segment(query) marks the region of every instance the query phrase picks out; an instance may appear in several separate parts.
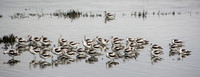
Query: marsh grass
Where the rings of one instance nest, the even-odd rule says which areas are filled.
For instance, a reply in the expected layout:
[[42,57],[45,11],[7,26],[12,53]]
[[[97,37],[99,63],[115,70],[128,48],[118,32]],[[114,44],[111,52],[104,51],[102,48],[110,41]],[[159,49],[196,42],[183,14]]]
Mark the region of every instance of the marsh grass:
[[0,38],[0,45],[2,43],[7,44],[14,45],[15,41],[16,42],[15,38],[16,38],[14,34],[9,34],[11,35],[4,35],[4,36]]
[[2,16],[4,15],[0,15],[0,18],[4,17]]

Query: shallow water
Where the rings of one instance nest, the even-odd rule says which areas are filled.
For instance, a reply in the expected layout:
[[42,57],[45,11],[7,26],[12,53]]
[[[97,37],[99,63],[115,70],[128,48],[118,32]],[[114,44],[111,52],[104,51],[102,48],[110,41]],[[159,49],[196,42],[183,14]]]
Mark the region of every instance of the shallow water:
[[[111,60],[105,57],[105,52],[98,51],[104,54],[104,55],[97,57],[98,61],[91,64],[87,62],[90,57],[88,57],[80,61],[70,63],[56,66],[47,66],[46,68],[42,68],[37,65],[36,68],[30,68],[29,63],[33,60],[33,56],[29,52],[25,52],[19,56],[15,57],[15,59],[21,61],[13,65],[5,64],[12,58],[7,55],[3,54],[4,49],[0,49],[1,53],[0,54],[0,77],[27,76],[42,76],[49,77],[58,76],[62,77],[67,76],[73,76],[77,77],[80,76],[91,77],[96,76],[100,77],[105,76],[113,76],[117,77],[126,76],[132,76],[169,77],[186,77],[191,76],[196,77],[200,76],[199,72],[200,70],[199,50],[200,42],[198,38],[200,38],[199,30],[200,31],[199,20],[200,16],[198,13],[200,10],[200,1],[196,0],[189,1],[185,0],[166,0],[168,1],[150,0],[145,1],[143,0],[123,0],[111,1],[113,0],[102,1],[96,0],[98,1],[86,0],[88,1],[70,0],[30,0],[14,0],[16,1],[8,0],[0,0],[0,14],[4,16],[0,20],[0,36],[7,35],[12,33],[18,36],[26,38],[28,34],[29,35],[40,36],[44,35],[53,41],[53,45],[57,43],[57,39],[62,35],[62,37],[70,41],[76,41],[81,43],[85,34],[89,38],[94,38],[97,36],[104,38],[111,39],[111,36],[116,36],[120,38],[133,37],[131,38],[141,37],[146,39],[153,43],[157,44],[163,47],[164,54],[160,56],[163,60],[152,64],[150,54],[150,46],[146,44],[145,48],[139,51],[139,55],[136,60],[134,59],[124,60],[122,59],[114,60],[119,63],[119,64],[108,69],[106,63]],[[46,13],[54,12],[59,9],[66,10],[75,9],[84,12],[88,12],[103,14],[105,10],[116,14],[115,20],[108,21],[105,23],[105,17],[81,17],[72,21],[68,19],[46,16],[41,18],[33,17],[22,19],[11,19],[10,16],[17,12],[24,12],[26,7],[31,9],[27,12],[37,12],[42,10]],[[170,43],[172,38],[176,38],[180,39],[184,41],[185,49],[192,51],[190,56],[178,60],[178,55],[173,56],[169,56],[169,48],[168,44]],[[145,10],[150,13],[160,11],[164,12],[168,12],[177,11],[182,13],[179,15],[169,15],[161,16],[149,14],[145,19],[131,16],[131,11],[142,11]],[[38,55],[36,60],[42,60]],[[51,58],[46,61],[51,63]],[[0,44],[1,48],[5,44]],[[82,44],[78,46],[83,47]],[[187,13],[191,11],[191,14]],[[126,14],[123,17],[123,13]],[[109,48],[112,46],[109,44]]]

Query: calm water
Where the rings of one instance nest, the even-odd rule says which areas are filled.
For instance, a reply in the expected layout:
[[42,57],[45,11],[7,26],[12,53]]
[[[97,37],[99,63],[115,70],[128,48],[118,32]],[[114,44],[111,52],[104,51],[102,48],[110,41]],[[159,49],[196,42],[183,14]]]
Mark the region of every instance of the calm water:
[[[7,55],[3,54],[4,49],[0,49],[0,77],[26,76],[30,76],[34,77],[36,76],[49,77],[57,76],[61,77],[68,76],[73,76],[77,77],[81,76],[88,77],[92,77],[96,76],[98,77],[107,76],[105,77],[112,76],[118,77],[125,76],[137,76],[142,77],[146,76],[155,77],[187,77],[189,76],[196,77],[200,76],[200,59],[200,54],[199,50],[200,44],[200,33],[199,35],[200,29],[200,14],[197,13],[200,12],[200,1],[196,0],[169,0],[165,1],[155,0],[114,0],[116,1],[110,0],[105,1],[95,0],[80,1],[78,0],[14,0],[16,1],[8,0],[0,0],[0,14],[4,16],[0,20],[0,36],[7,35],[12,33],[18,36],[22,37],[27,38],[27,35],[41,36],[43,35],[49,38],[55,45],[57,42],[57,40],[61,35],[66,39],[70,41],[76,41],[81,43],[85,34],[89,38],[94,38],[97,36],[104,38],[111,39],[111,36],[116,36],[122,38],[130,37],[134,38],[138,37],[142,37],[148,40],[152,43],[160,45],[163,47],[164,54],[160,56],[163,60],[152,64],[150,54],[150,49],[149,45],[146,45],[145,48],[139,51],[140,55],[135,59],[124,60],[122,59],[114,60],[119,63],[119,64],[110,68],[105,64],[111,60],[105,57],[105,52],[100,52],[104,54],[104,55],[97,57],[98,61],[94,61],[91,65],[88,61],[89,57],[85,59],[78,61],[66,64],[55,66],[48,66],[42,69],[39,64],[35,68],[31,68],[29,64],[33,60],[33,56],[29,52],[25,52],[20,56],[15,57],[15,59],[21,61],[13,65],[5,64],[12,58]],[[94,13],[103,14],[105,10],[116,14],[115,20],[112,20],[105,23],[105,17],[86,17],[88,18],[81,17],[78,19],[72,21],[68,19],[47,16],[39,18],[35,17],[20,19],[11,19],[10,16],[17,12],[24,12],[26,7],[31,9],[25,12],[40,12],[43,8],[43,12],[47,13],[54,12],[59,9],[66,10],[75,9],[84,12],[90,12]],[[180,39],[184,41],[185,49],[192,51],[191,55],[181,59],[182,60],[178,60],[179,56],[177,55],[173,56],[169,56],[169,44],[172,38],[176,38]],[[142,11],[145,10],[151,13],[154,11],[170,12],[175,11],[181,12],[181,14],[173,16],[173,15],[160,16],[149,14],[145,19],[131,16],[131,11]],[[37,55],[37,61],[42,60]],[[51,58],[46,61],[51,63]],[[4,44],[0,44],[1,48]],[[78,47],[83,47],[82,44]],[[191,11],[191,14],[187,13]],[[109,48],[112,46],[109,44]]]

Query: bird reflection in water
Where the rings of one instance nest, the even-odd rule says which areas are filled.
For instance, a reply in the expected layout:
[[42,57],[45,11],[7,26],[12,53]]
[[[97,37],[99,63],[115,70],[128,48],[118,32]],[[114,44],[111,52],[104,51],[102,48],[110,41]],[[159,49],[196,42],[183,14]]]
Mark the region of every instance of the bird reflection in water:
[[92,56],[86,60],[85,61],[86,63],[93,64],[96,62],[98,62],[98,58],[94,56]]
[[173,50],[169,51],[169,56],[177,56],[175,55],[179,56],[177,58],[177,60],[183,60],[183,58],[185,58],[191,54],[180,54],[176,51],[171,51]]
[[86,55],[82,55],[80,54],[76,56],[76,62],[86,59],[88,56]]
[[37,67],[40,63],[40,61],[32,60],[33,61],[29,62],[29,66],[30,70],[33,68],[37,68]]
[[183,60],[183,58],[187,58],[185,57],[191,55],[189,54],[179,54],[177,60]]
[[111,21],[115,19],[106,18],[105,19],[104,23],[106,24],[106,23]]
[[164,60],[164,59],[158,56],[151,56],[151,62],[152,66],[153,64],[158,62]]
[[41,61],[32,60],[29,64],[30,71],[32,68],[37,68],[38,65],[40,68],[41,69],[43,69],[52,65],[51,63],[46,61],[43,61],[39,60]]
[[71,64],[71,63],[75,62],[75,59],[72,58],[67,55],[60,55],[56,60],[52,60],[52,67],[55,66],[57,67],[59,65]]
[[13,66],[18,63],[22,61],[19,60],[11,59],[6,62],[3,62],[3,64],[10,64],[8,65]]
[[51,66],[51,63],[46,61],[40,61],[39,63],[40,69],[43,69],[49,66]]
[[137,58],[139,54],[140,53],[135,52],[137,53],[131,54],[125,54],[123,58],[124,63],[125,62],[130,60],[133,59],[137,60]]
[[119,65],[119,62],[115,62],[114,60],[109,60],[111,61],[106,62],[106,66],[107,68],[111,68],[117,65]]

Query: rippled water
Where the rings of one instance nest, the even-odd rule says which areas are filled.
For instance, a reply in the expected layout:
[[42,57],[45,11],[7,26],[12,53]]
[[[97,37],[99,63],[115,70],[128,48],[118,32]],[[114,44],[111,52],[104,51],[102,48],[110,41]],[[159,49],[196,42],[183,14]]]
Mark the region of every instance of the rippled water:
[[[148,40],[152,43],[160,45],[163,47],[164,54],[160,56],[163,60],[152,64],[150,54],[150,46],[146,44],[145,48],[139,51],[140,55],[135,59],[124,60],[122,59],[114,60],[119,63],[119,64],[109,69],[106,64],[111,60],[106,58],[104,52],[100,52],[104,54],[104,55],[97,57],[98,61],[96,61],[91,64],[88,61],[89,57],[80,61],[70,63],[56,66],[48,66],[45,68],[43,68],[38,65],[34,68],[30,68],[30,63],[33,59],[33,55],[28,52],[25,52],[19,56],[15,57],[15,59],[21,61],[13,65],[11,65],[6,63],[12,58],[7,55],[3,54],[4,49],[0,49],[0,77],[27,76],[42,76],[49,77],[58,76],[62,77],[67,76],[73,76],[77,77],[80,76],[91,77],[96,76],[100,77],[105,76],[113,76],[117,77],[126,76],[132,76],[169,77],[169,76],[174,77],[187,77],[189,76],[196,77],[200,76],[199,72],[200,68],[199,64],[200,62],[199,52],[200,42],[199,40],[200,36],[199,31],[200,33],[200,19],[199,21],[200,16],[198,13],[200,10],[200,1],[196,0],[169,0],[165,1],[155,0],[132,0],[119,0],[115,1],[109,0],[105,1],[95,0],[97,1],[89,0],[86,1],[72,0],[15,0],[15,1],[9,0],[0,0],[0,14],[4,16],[0,20],[0,36],[7,35],[12,33],[18,36],[26,38],[28,35],[41,36],[43,35],[49,38],[55,44],[57,43],[57,39],[61,36],[67,40],[81,42],[85,34],[89,38],[94,38],[97,36],[104,38],[111,39],[111,36],[116,36],[122,38],[130,37],[134,38],[138,37],[142,37]],[[78,19],[72,21],[68,19],[46,16],[41,18],[33,17],[22,19],[11,19],[10,16],[17,12],[24,12],[26,7],[31,9],[27,12],[38,12],[42,10],[47,13],[54,12],[59,9],[66,10],[74,9],[79,11],[96,13],[103,14],[105,10],[116,14],[115,20],[112,20],[105,23],[105,17],[81,17]],[[179,56],[177,55],[173,56],[169,56],[169,48],[168,44],[170,43],[172,38],[177,38],[183,40],[185,46],[184,48],[192,51],[190,56],[178,60]],[[131,16],[131,11],[142,11],[145,10],[150,13],[160,11],[164,12],[168,12],[177,11],[182,13],[179,15],[169,15],[161,16],[149,14],[145,19]],[[42,60],[37,55],[37,61]],[[51,58],[46,61],[51,63]],[[5,44],[0,44],[1,48]],[[82,44],[78,47],[83,47]],[[111,47],[111,44],[108,45]]]

